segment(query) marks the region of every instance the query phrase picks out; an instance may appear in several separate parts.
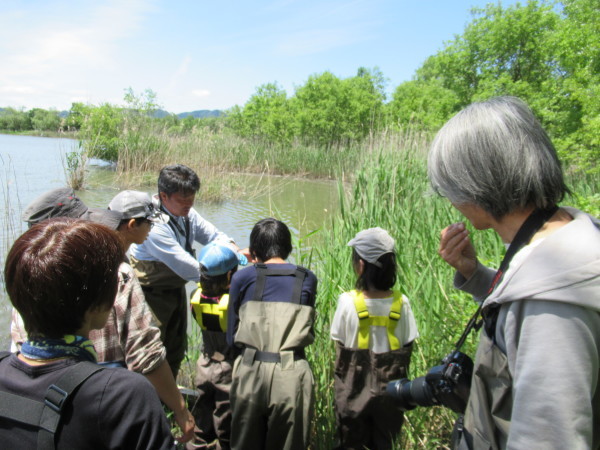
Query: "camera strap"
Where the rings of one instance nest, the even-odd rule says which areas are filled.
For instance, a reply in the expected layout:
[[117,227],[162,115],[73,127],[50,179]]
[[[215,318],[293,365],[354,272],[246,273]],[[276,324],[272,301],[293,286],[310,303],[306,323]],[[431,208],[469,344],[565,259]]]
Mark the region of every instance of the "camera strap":
[[[524,247],[539,230],[558,210],[558,206],[554,205],[548,209],[535,209],[528,217],[517,232],[506,253],[494,277],[487,293],[486,298],[491,294],[502,278],[515,254]],[[486,331],[489,336],[493,337],[499,309],[499,305],[488,307],[483,310],[482,306],[485,301],[485,297],[481,302],[476,312],[471,318],[456,345],[456,351],[461,348],[469,334],[473,329],[478,330],[485,321],[486,324]]]

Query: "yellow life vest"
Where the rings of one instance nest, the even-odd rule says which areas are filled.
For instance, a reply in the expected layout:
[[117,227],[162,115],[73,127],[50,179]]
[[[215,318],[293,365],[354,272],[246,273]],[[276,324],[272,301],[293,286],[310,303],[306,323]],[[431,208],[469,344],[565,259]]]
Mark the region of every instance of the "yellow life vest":
[[202,330],[226,332],[227,326],[227,311],[229,299],[229,294],[224,294],[217,303],[210,302],[201,297],[202,290],[198,284],[198,287],[193,294],[191,300],[191,304],[193,315]]
[[355,290],[348,292],[353,299],[357,314],[359,319],[358,344],[359,349],[369,349],[370,329],[371,326],[377,326],[386,327],[391,350],[396,350],[401,348],[401,342],[395,335],[395,329],[397,324],[401,317],[402,299],[402,294],[398,291],[393,291],[393,301],[388,316],[374,316],[370,315],[367,307],[363,293]]

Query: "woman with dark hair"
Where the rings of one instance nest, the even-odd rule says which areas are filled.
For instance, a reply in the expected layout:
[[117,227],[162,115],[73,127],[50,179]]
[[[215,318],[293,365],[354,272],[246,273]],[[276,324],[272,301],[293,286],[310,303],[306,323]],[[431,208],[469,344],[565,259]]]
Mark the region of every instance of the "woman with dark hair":
[[119,236],[105,226],[75,219],[50,219],[32,227],[16,241],[7,256],[4,274],[7,292],[13,305],[22,316],[28,336],[18,353],[4,355],[0,363],[0,395],[3,404],[40,406],[42,419],[55,410],[59,412],[55,433],[47,433],[49,420],[39,422],[40,431],[22,421],[35,417],[34,411],[16,407],[14,412],[3,407],[0,422],[0,441],[8,448],[33,448],[44,439],[49,439],[58,448],[174,448],[173,439],[161,405],[153,388],[143,376],[121,369],[103,369],[91,364],[90,374],[72,393],[66,392],[54,408],[44,409],[44,404],[52,406],[53,393],[63,391],[59,388],[66,378],[75,378],[80,372],[80,362],[96,362],[96,353],[89,339],[90,330],[102,328],[106,322],[117,292],[118,270],[122,260],[123,250]]
[[400,432],[403,422],[403,410],[392,397],[385,394],[387,382],[406,377],[409,366],[413,341],[419,336],[408,298],[398,290],[393,290],[397,276],[397,267],[395,257],[395,241],[386,231],[378,227],[360,231],[348,244],[352,249],[352,264],[357,277],[354,290],[342,293],[339,297],[337,306],[331,326],[331,338],[337,343],[334,379],[336,418],[338,430],[338,448],[351,449],[373,448],[380,449],[391,449]]
[[600,224],[597,219],[576,209],[556,206],[568,192],[556,152],[548,136],[526,104],[514,97],[501,97],[468,106],[445,124],[433,141],[428,160],[428,172],[433,189],[447,198],[478,230],[492,228],[509,247],[499,269],[492,270],[479,263],[464,223],[453,224],[442,230],[439,254],[456,269],[455,286],[471,294],[480,305],[484,323],[477,352],[470,396],[463,424],[458,426],[458,448],[600,448],[600,238]]

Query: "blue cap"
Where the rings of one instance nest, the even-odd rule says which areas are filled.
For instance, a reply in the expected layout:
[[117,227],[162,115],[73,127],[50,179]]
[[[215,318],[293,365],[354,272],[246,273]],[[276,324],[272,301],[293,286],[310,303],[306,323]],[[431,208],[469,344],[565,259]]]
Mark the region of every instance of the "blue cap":
[[198,260],[201,266],[201,271],[203,275],[214,276],[221,275],[226,273],[239,265],[246,265],[248,261],[244,255],[235,251],[227,245],[215,242],[211,242],[202,248],[199,254]]

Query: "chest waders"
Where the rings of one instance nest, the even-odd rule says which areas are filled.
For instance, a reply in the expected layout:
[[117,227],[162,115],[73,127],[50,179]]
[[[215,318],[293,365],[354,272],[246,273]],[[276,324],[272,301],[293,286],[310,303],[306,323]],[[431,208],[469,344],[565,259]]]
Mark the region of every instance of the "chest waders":
[[[0,418],[5,419],[27,426],[38,428],[37,450],[55,450],[55,435],[60,425],[61,416],[65,407],[76,391],[89,377],[104,368],[90,362],[82,361],[66,369],[64,374],[54,383],[48,387],[43,401],[39,401],[6,392],[0,392]],[[9,352],[0,352],[0,361],[11,355]]]
[[[233,412],[232,429],[232,449],[306,449],[309,443],[311,414],[314,400],[313,378],[311,370],[304,356],[304,348],[313,342],[312,328],[314,321],[314,311],[312,307],[300,304],[303,283],[307,273],[305,268],[279,269],[257,263],[256,268],[257,274],[253,299],[243,304],[240,309],[240,320],[235,339],[236,344],[244,347],[242,355],[237,358],[234,365],[231,399]],[[283,298],[279,301],[262,301],[267,278],[274,276],[292,277],[293,291],[291,298]]]
[[207,298],[203,296],[201,286],[198,282],[198,288],[192,292],[190,302],[192,314],[202,331],[202,346],[201,353],[196,364],[196,371],[195,382],[197,398],[194,404],[193,412],[196,422],[194,445],[198,448],[212,448],[218,442],[217,448],[224,450],[230,449],[231,419],[230,392],[232,379],[233,351],[226,342],[227,316],[227,309],[229,301],[229,294],[225,294],[218,298]]
[[[400,431],[403,423],[403,412],[392,398],[384,394],[387,383],[393,380],[406,377],[412,351],[412,345],[405,347],[395,335],[395,328],[401,316],[402,296],[400,292],[393,291],[393,301],[388,316],[374,316],[369,314],[362,292],[352,291],[348,293],[353,299],[359,321],[358,338],[358,349],[337,345],[334,378],[336,417],[338,432],[338,448],[361,449],[365,447],[383,449],[392,448],[393,441]],[[374,326],[386,328],[391,351],[375,354],[369,348],[370,329]]]
[[[145,299],[158,320],[161,338],[167,353],[166,358],[176,380],[179,369],[187,350],[187,329],[188,299],[185,287],[187,282],[161,261],[149,261],[139,260],[134,257],[130,257],[131,264],[137,275],[144,293]],[[161,210],[170,216],[168,225],[179,243],[179,236],[185,237],[184,250],[195,258],[195,254],[192,247],[191,226],[188,218],[184,218],[184,228],[179,224],[176,217],[171,215],[162,205]]]

